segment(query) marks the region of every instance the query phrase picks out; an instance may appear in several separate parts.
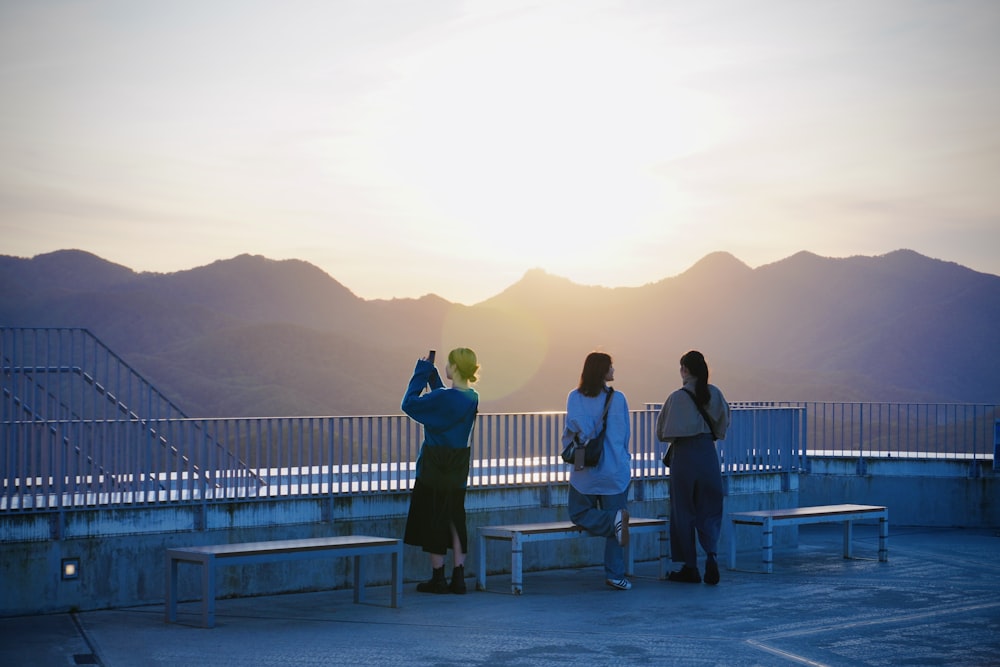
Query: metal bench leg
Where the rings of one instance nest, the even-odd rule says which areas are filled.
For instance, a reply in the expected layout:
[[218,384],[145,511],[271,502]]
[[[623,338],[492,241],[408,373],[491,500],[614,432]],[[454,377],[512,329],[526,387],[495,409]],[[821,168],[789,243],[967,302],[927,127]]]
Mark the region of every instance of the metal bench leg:
[[667,528],[659,532],[659,578],[662,580],[667,579],[670,560],[669,559],[669,529]]
[[476,575],[476,589],[480,591],[486,591],[486,564],[487,560],[486,555],[486,537],[480,533],[477,542],[477,563],[478,563]]
[[768,575],[773,572],[773,523],[771,517],[765,517],[762,526],[762,559],[765,571]]
[[393,551],[391,555],[392,575],[392,582],[391,605],[394,608],[398,608],[401,602],[403,579],[403,568],[402,545],[399,545],[397,549]]
[[354,584],[353,599],[354,603],[360,603],[365,601],[365,583],[366,579],[365,566],[365,561],[361,555],[354,555]]
[[729,570],[734,570],[736,565],[736,522],[731,519],[731,527],[729,537]]
[[167,555],[166,582],[165,622],[176,622],[177,602],[178,564],[178,561],[173,558]]
[[888,562],[888,522],[887,509],[882,517],[879,518],[879,545],[878,556],[880,562]]
[[522,571],[522,560],[523,546],[521,536],[515,533],[512,537],[511,544],[511,578],[511,592],[515,595],[519,595],[523,592]]
[[843,556],[845,559],[849,559],[853,557],[853,551],[852,547],[853,537],[853,520],[845,520],[843,528]]
[[209,555],[207,559],[201,562],[202,570],[202,627],[211,628],[215,626],[215,585],[216,584],[215,559],[214,555]]

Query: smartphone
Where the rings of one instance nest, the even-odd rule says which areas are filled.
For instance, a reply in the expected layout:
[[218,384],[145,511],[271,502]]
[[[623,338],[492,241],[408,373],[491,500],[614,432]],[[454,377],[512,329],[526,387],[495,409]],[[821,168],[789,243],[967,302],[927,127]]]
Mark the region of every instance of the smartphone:
[[429,352],[428,357],[428,361],[432,363],[432,365],[435,361],[436,351],[432,348]]

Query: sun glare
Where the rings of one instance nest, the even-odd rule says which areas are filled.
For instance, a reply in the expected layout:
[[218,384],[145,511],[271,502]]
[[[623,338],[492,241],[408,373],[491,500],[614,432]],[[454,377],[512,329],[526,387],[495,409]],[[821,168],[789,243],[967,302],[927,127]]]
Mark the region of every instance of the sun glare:
[[517,253],[526,264],[560,272],[570,266],[597,261],[608,250],[598,241],[627,229],[630,236],[659,234],[673,213],[690,206],[658,169],[663,163],[691,153],[714,141],[720,122],[709,101],[692,90],[670,84],[639,43],[614,42],[593,25],[560,26],[558,42],[538,25],[518,27],[516,48],[511,48],[511,29],[492,28],[437,47],[405,65],[407,88],[395,92],[394,134],[385,147],[386,166],[420,195],[415,205],[444,238],[456,231],[495,254]]

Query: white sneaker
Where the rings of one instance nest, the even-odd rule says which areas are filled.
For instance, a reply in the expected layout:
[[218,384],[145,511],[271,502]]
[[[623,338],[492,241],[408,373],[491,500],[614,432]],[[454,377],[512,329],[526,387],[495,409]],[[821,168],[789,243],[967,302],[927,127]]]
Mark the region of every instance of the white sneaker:
[[627,510],[620,510],[616,513],[615,520],[615,536],[620,546],[627,546],[629,541],[629,514]]
[[607,585],[618,590],[629,590],[632,588],[632,584],[625,578],[615,580],[609,579],[605,580]]

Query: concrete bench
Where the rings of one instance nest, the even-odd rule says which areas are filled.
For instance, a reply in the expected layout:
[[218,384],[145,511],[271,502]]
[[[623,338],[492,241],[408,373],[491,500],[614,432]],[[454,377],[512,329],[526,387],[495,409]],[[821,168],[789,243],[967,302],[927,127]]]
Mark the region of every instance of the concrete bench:
[[730,546],[729,569],[735,569],[736,557],[736,545],[735,532],[736,526],[743,525],[762,526],[762,562],[767,573],[773,573],[773,531],[776,526],[818,523],[843,522],[843,558],[852,558],[852,524],[853,520],[877,518],[879,522],[879,537],[878,558],[880,562],[888,562],[888,512],[887,507],[849,504],[831,505],[730,513],[732,529],[729,541]]
[[364,601],[365,569],[362,557],[377,554],[391,554],[392,572],[391,606],[397,607],[401,598],[403,575],[402,542],[397,539],[353,535],[342,536],[188,547],[166,549],[166,561],[167,565],[165,619],[167,623],[176,621],[178,564],[184,562],[201,565],[202,627],[214,627],[216,568],[220,566],[331,557],[354,557],[354,603]]
[[[590,536],[585,530],[568,521],[554,522],[491,526],[480,527],[478,533],[478,562],[476,588],[481,591],[486,591],[486,548],[487,540],[505,540],[511,542],[511,593],[519,596],[523,591],[523,573],[522,566],[523,544],[530,542]],[[629,524],[630,535],[645,533],[656,533],[660,534],[659,547],[660,578],[666,578],[669,565],[669,533],[666,519],[661,519],[630,517]],[[634,574],[634,560],[630,542],[625,548],[626,575]]]

